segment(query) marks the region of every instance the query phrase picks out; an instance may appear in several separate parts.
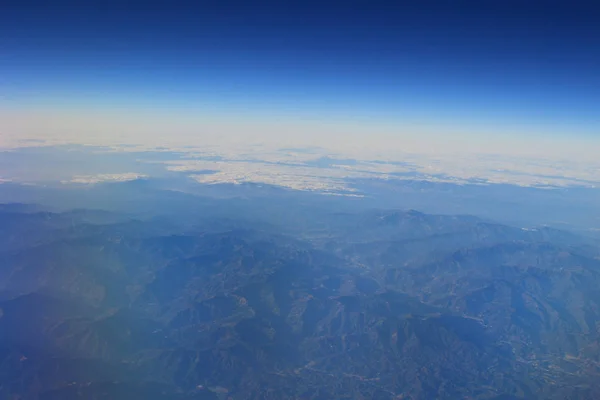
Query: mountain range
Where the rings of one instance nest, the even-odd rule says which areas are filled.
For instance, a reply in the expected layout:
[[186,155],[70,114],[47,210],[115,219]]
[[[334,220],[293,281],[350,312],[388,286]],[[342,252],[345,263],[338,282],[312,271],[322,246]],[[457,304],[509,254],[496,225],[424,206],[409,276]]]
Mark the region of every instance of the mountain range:
[[311,202],[308,197],[289,197],[276,208],[266,197],[202,197],[136,187],[138,209],[125,201],[118,206],[55,210],[39,205],[14,203],[0,205],[0,399],[498,399],[594,399],[600,395],[600,245],[596,239],[549,227],[513,227],[467,215],[432,215],[413,210],[352,208],[332,201]]

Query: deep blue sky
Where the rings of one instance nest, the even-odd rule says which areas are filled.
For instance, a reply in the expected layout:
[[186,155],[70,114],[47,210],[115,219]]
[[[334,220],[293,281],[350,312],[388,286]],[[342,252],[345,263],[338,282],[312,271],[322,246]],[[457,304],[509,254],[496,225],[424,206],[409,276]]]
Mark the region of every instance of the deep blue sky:
[[402,120],[438,121],[459,124],[515,124],[525,126],[554,127],[566,134],[577,132],[600,135],[600,7],[589,2],[515,1],[417,1],[403,2],[349,1],[256,2],[250,1],[132,1],[72,1],[11,1],[0,11],[0,90],[5,104],[26,106],[32,102],[51,105],[56,102],[125,105],[139,108],[154,103],[175,108],[207,103],[226,112],[256,110],[341,117],[353,115],[384,116]]

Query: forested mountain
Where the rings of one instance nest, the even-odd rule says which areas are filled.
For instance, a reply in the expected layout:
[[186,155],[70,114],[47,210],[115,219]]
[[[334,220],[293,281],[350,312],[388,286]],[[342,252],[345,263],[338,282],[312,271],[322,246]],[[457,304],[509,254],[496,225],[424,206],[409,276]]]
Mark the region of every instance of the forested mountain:
[[521,399],[596,398],[600,393],[600,257],[600,248],[594,240],[556,229],[511,227],[469,216],[430,215],[411,210],[353,210],[288,200],[284,210],[260,208],[258,199],[185,199],[176,210],[162,208],[158,193],[150,206],[135,214],[131,209],[48,211],[39,205],[11,204],[0,207],[0,399]]

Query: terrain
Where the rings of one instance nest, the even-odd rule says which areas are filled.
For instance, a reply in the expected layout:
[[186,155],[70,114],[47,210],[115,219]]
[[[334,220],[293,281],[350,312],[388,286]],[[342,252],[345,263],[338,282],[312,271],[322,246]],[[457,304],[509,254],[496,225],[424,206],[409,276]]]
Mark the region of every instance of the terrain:
[[596,239],[545,226],[515,227],[466,215],[432,215],[413,210],[360,208],[334,199],[262,189],[263,198],[250,191],[241,195],[200,196],[152,188],[141,182],[112,185],[101,199],[92,192],[83,195],[90,207],[53,208],[32,204],[13,203],[0,205],[0,399],[458,399],[594,399],[600,395],[600,245]]

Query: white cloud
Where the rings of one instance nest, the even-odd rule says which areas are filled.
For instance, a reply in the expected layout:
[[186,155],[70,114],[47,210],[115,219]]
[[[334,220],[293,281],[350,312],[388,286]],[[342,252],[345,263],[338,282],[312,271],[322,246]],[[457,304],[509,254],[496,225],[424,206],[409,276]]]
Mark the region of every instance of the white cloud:
[[[507,183],[542,186],[600,185],[599,141],[581,136],[545,136],[529,132],[504,134],[467,134],[450,127],[385,124],[379,121],[303,121],[288,119],[229,118],[187,114],[116,111],[70,113],[66,110],[12,110],[8,112],[0,110],[0,149],[35,145],[78,144],[110,146],[116,151],[135,151],[154,150],[158,147],[187,153],[191,156],[220,156],[225,162],[172,163],[167,166],[169,170],[190,172],[206,169],[219,171],[213,175],[199,175],[196,179],[207,182],[222,179],[226,181],[256,180],[267,183],[278,181],[294,187],[315,187],[326,181],[330,185],[339,185],[345,178],[376,177],[391,178],[396,173],[418,173],[425,179],[457,182],[479,179],[494,183]],[[273,163],[302,163],[321,156],[349,158],[361,161],[358,166],[342,166],[323,169],[277,165]],[[138,174],[78,176],[68,182],[94,183],[103,181],[137,179]],[[317,147],[316,154],[280,150],[280,148]],[[397,163],[412,163],[412,168]],[[390,163],[372,163],[372,159]],[[136,147],[123,147],[124,143]]]
[[93,184],[105,182],[115,182],[130,181],[148,177],[146,175],[135,173],[121,173],[119,174],[107,174],[85,175],[79,175],[75,176],[70,180],[63,180],[62,183],[65,184]]

